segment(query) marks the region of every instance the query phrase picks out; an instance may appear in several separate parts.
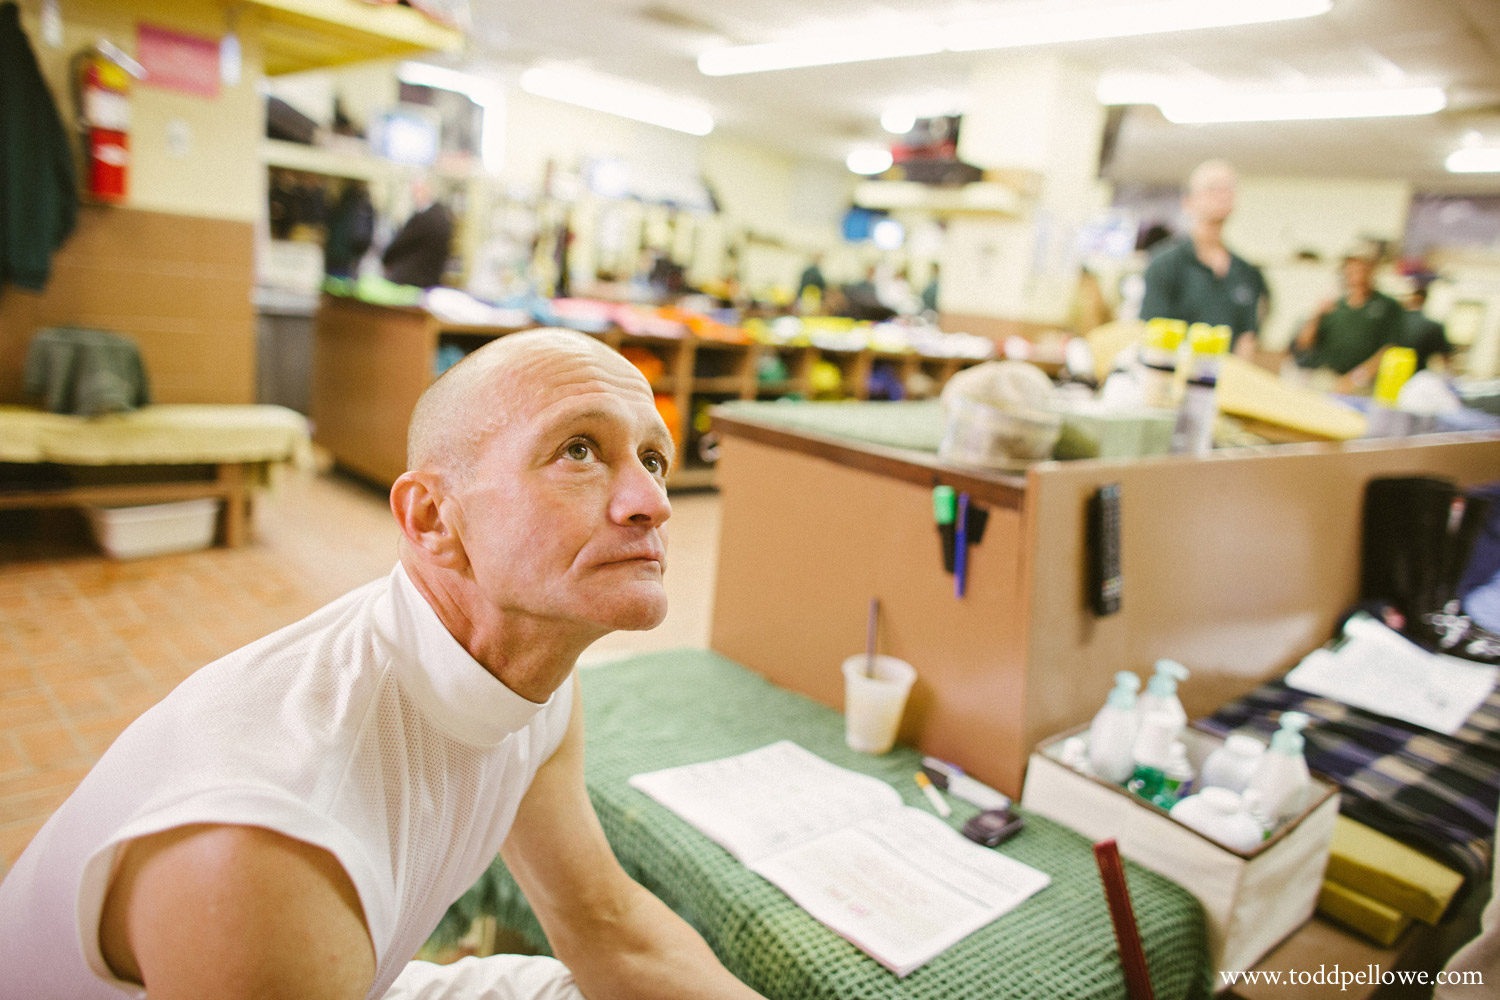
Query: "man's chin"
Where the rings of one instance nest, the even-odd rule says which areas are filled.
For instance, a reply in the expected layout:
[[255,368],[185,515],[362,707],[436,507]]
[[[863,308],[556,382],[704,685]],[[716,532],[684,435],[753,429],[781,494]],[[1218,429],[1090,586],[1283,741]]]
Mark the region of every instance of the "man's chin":
[[638,589],[656,592],[631,595],[620,594],[606,605],[598,608],[594,620],[600,625],[612,631],[641,631],[653,629],[663,622],[668,611],[665,591],[658,585],[654,587],[642,587]]

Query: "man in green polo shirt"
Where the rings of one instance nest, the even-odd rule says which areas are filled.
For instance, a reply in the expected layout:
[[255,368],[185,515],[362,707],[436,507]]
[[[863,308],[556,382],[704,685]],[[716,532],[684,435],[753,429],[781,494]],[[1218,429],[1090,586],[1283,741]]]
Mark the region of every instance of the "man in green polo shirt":
[[1236,171],[1224,161],[1214,160],[1202,164],[1190,175],[1182,206],[1191,223],[1190,237],[1170,243],[1154,257],[1145,274],[1145,291],[1140,313],[1142,319],[1164,317],[1231,327],[1235,352],[1245,356],[1253,352],[1268,301],[1268,288],[1260,270],[1226,248],[1221,231],[1234,207],[1237,183]]
[[1398,301],[1372,288],[1374,261],[1368,256],[1352,253],[1343,260],[1344,297],[1326,303],[1305,324],[1294,345],[1294,353],[1299,365],[1305,368],[1327,368],[1342,376],[1342,389],[1362,389],[1373,381],[1380,355],[1386,347],[1399,344],[1403,330],[1404,311]]

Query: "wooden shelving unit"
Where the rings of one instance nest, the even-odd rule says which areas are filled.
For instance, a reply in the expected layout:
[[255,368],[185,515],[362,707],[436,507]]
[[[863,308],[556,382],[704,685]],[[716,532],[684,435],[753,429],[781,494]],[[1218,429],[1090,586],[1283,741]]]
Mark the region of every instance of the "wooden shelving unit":
[[[361,476],[387,485],[405,469],[405,428],[418,398],[432,380],[438,347],[449,342],[469,351],[490,340],[529,328],[448,324],[422,309],[379,306],[352,299],[324,296],[317,315],[310,408],[316,442],[329,450],[340,465]],[[696,410],[705,402],[768,399],[791,395],[811,398],[811,373],[814,363],[825,358],[840,366],[850,398],[865,399],[868,378],[877,363],[894,365],[901,379],[921,370],[939,384],[973,360],[870,351],[822,351],[815,347],[728,342],[694,337],[664,338],[610,331],[597,336],[613,348],[645,347],[662,358],[664,373],[652,382],[655,392],[672,396],[681,422],[673,430],[683,453],[667,485],[678,490],[713,486],[713,467],[699,458],[700,432],[694,428]],[[779,354],[789,377],[765,383],[756,378],[761,357]]]

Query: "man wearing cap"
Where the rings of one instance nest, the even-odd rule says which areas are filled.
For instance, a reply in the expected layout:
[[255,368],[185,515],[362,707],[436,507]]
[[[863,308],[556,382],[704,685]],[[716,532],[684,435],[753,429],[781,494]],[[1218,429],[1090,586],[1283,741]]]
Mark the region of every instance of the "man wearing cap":
[[1145,292],[1140,311],[1141,319],[1162,317],[1231,327],[1234,351],[1244,357],[1253,353],[1268,301],[1269,289],[1260,270],[1229,250],[1223,242],[1223,228],[1235,205],[1237,176],[1233,168],[1222,160],[1209,160],[1191,173],[1181,205],[1191,222],[1190,237],[1170,243],[1154,257],[1145,274]]
[[1366,253],[1352,251],[1343,258],[1342,272],[1345,294],[1336,300],[1329,300],[1305,323],[1294,344],[1293,354],[1302,368],[1327,368],[1341,376],[1340,388],[1350,390],[1363,388],[1372,383],[1383,348],[1400,343],[1405,313],[1396,300],[1374,289],[1372,282],[1374,259]]

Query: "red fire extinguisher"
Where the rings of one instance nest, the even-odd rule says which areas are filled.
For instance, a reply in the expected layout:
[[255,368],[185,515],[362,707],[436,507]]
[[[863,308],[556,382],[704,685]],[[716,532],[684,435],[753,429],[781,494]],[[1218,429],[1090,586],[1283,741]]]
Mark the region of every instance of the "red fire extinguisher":
[[132,71],[118,59],[97,48],[78,54],[75,73],[78,101],[78,122],[83,144],[87,196],[97,201],[111,203],[123,201],[126,195],[129,163],[130,91]]

